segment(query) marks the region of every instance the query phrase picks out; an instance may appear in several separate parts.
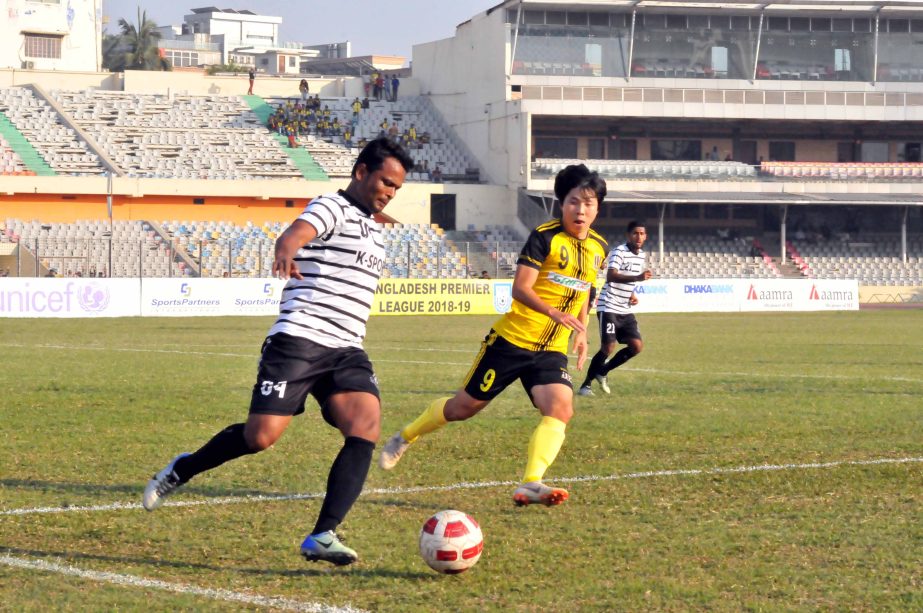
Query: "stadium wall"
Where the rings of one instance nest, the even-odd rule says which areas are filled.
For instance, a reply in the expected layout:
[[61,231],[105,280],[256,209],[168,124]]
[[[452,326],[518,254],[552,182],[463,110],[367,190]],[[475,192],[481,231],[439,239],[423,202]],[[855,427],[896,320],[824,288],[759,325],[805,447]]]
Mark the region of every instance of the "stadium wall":
[[[48,90],[82,91],[90,88],[108,91],[121,91],[143,94],[157,94],[182,93],[194,95],[244,95],[248,87],[247,74],[231,75],[208,75],[198,71],[126,71],[122,73],[98,72],[19,70],[20,69],[0,69],[0,87],[22,86],[36,84]],[[364,87],[360,77],[307,77],[312,95],[317,93],[324,97],[365,97]],[[284,77],[264,75],[257,75],[254,93],[263,97],[296,97],[300,95],[298,88],[302,76]],[[419,81],[411,78],[401,78],[400,96],[420,95]]]
[[122,91],[124,73],[98,72],[90,72],[59,70],[54,71],[24,70],[4,68],[0,70],[0,87],[24,86],[31,84],[37,84],[47,89],[57,89],[73,91],[85,90],[89,88],[104,90]]
[[[120,220],[160,220],[167,219],[232,221],[236,223],[291,222],[310,198],[346,187],[348,181],[313,182],[298,180],[239,181],[117,178],[113,179],[113,218]],[[81,219],[108,219],[106,178],[100,177],[0,177],[0,217],[59,223],[68,223]],[[432,195],[437,194],[453,194],[456,198],[456,227],[495,225],[513,225],[516,220],[516,193],[498,185],[406,183],[386,210],[387,215],[402,224],[432,224]]]
[[459,26],[454,37],[413,46],[413,74],[419,81],[422,94],[427,95],[446,121],[479,161],[484,175],[493,183],[513,187],[523,185],[529,159],[528,120],[521,112],[519,101],[508,101],[506,72],[510,57],[502,10],[479,14]]

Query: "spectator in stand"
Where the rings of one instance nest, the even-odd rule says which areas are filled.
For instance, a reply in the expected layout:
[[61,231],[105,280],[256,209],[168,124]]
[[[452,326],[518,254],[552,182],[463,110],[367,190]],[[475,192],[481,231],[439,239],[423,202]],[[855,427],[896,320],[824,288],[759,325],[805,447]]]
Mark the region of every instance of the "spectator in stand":
[[397,139],[400,133],[397,121],[395,121],[388,129],[388,136],[393,139]]
[[422,168],[422,172],[426,177],[426,179],[431,181],[432,179],[432,175],[428,166],[428,160],[424,160],[423,163]]
[[491,278],[487,270],[483,270],[481,274],[481,279],[489,279]]
[[391,88],[392,96],[391,98],[392,102],[396,102],[398,98],[398,92],[400,81],[396,74],[391,78]]
[[362,101],[361,105],[363,109],[369,109],[370,105],[370,101],[367,95]]
[[384,96],[386,101],[391,101],[391,81],[387,75],[383,75],[383,90]]
[[302,79],[299,85],[299,89],[301,96],[302,102],[306,103],[309,95],[309,85],[306,79]]
[[343,135],[344,143],[347,148],[352,148],[352,132],[351,127],[347,124],[344,129]]
[[388,132],[389,124],[387,118],[384,118],[380,125],[380,130],[379,137],[382,137],[387,136]]
[[296,129],[294,124],[289,124],[286,129],[286,135],[288,140],[288,144],[290,148],[297,148],[298,144],[296,140]]
[[357,96],[352,103],[353,118],[357,118],[362,108],[362,104]]
[[415,124],[411,123],[410,127],[408,130],[409,136],[411,143],[416,144],[417,142],[417,132],[415,126]]
[[249,80],[249,84],[248,95],[253,95],[253,91],[255,79],[255,70],[251,68],[248,73]]
[[[362,77],[364,92],[366,100],[369,98],[372,81],[371,80],[371,75],[365,73]],[[365,108],[368,108],[366,104]]]
[[443,174],[440,166],[438,164],[433,170],[431,174],[432,181],[435,183],[443,183]]
[[375,96],[377,101],[381,101],[383,92],[384,83],[384,79],[381,73],[376,73],[375,78]]

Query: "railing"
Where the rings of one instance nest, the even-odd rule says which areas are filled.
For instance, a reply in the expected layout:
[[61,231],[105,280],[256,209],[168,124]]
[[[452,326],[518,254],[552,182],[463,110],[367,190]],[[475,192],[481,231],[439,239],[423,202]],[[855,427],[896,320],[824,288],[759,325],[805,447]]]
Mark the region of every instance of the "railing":
[[[260,278],[272,276],[274,241],[268,240],[243,242],[234,240],[168,241],[147,238],[134,240],[99,238],[32,237],[19,240],[11,254],[0,259],[0,271],[8,270],[10,276],[27,277],[102,277],[125,278],[150,277]],[[485,271],[490,279],[511,277],[522,243],[492,241],[482,242],[405,241],[388,243],[384,276],[395,278],[461,278],[480,277]]]

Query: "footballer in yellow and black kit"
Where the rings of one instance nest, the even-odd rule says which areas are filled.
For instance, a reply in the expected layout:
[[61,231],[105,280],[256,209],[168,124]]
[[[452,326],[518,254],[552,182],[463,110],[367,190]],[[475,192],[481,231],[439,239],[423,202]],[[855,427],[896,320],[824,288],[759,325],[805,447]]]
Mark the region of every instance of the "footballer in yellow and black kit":
[[[480,351],[464,382],[464,389],[475,399],[490,400],[519,378],[528,393],[534,385],[561,383],[573,388],[567,368],[567,351],[571,330],[514,299],[510,311],[499,319],[485,338]],[[591,228],[585,240],[576,238],[566,232],[559,218],[538,226],[531,232],[520,254],[517,264],[538,269],[538,277],[532,288],[541,300],[559,311],[578,317],[600,270],[604,267],[608,246],[604,238]]]

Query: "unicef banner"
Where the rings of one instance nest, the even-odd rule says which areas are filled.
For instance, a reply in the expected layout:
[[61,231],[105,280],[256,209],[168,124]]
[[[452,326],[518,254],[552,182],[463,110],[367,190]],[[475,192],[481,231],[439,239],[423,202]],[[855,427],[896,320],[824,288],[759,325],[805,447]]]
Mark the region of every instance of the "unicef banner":
[[0,317],[55,318],[140,316],[140,281],[136,279],[96,279],[70,278],[0,278]]
[[171,278],[145,278],[141,284],[141,315],[146,316],[211,316],[234,315],[277,315],[279,300],[284,282],[275,279]]
[[418,279],[381,279],[371,310],[372,315],[449,314],[498,314],[507,312],[512,306],[512,280]]

